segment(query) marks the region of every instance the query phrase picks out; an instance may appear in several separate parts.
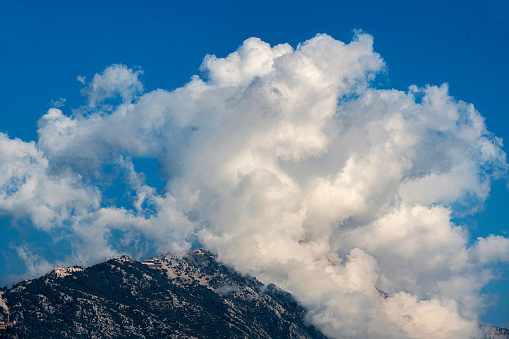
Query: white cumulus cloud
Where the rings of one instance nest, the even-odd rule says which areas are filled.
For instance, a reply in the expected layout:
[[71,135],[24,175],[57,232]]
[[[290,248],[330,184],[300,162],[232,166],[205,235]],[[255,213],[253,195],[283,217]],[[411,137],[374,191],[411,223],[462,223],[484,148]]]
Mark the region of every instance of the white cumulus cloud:
[[[477,320],[486,307],[480,289],[493,278],[495,264],[508,259],[509,239],[500,235],[480,238],[471,246],[467,230],[451,222],[453,213],[473,211],[489,194],[491,180],[505,175],[507,167],[501,141],[486,130],[483,118],[473,105],[454,99],[448,93],[448,85],[410,88],[406,91],[373,89],[369,83],[385,66],[381,56],[373,51],[373,37],[359,32],[348,45],[322,33],[294,48],[285,43],[273,47],[257,38],[248,39],[234,52],[224,58],[206,56],[201,67],[203,78],[194,75],[189,83],[173,91],[156,90],[144,94],[138,71],[114,64],[95,76],[82,93],[88,97],[87,103],[68,116],[55,106],[39,120],[38,141],[29,143],[0,135],[0,208],[3,214],[29,219],[35,227],[49,233],[61,229],[72,244],[73,257],[95,259],[125,251],[138,258],[157,251],[185,251],[197,242],[217,252],[221,260],[268,283],[273,282],[290,291],[309,309],[308,319],[332,338],[465,338],[478,336]],[[156,158],[167,187],[161,192],[147,185],[131,159]],[[107,196],[119,176],[130,207]],[[40,254],[29,255],[26,245],[17,250],[31,265]],[[48,260],[39,260],[41,269],[48,267]]]

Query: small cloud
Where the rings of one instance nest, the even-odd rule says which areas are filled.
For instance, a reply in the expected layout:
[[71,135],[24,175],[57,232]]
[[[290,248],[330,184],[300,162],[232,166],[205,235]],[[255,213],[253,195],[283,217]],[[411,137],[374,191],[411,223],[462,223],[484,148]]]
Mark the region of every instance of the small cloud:
[[86,77],[81,76],[77,76],[77,81],[83,84],[86,84]]
[[[143,85],[139,79],[139,77],[143,72],[140,70],[133,70],[128,68],[124,65],[119,64],[115,64],[108,67],[100,74],[95,75],[88,87],[81,89],[82,95],[88,96],[89,106],[94,107],[99,104],[103,103],[104,100],[113,99],[120,97],[124,103],[131,102],[135,97],[143,92]],[[83,78],[83,84],[85,78]]]
[[52,108],[56,108],[61,107],[65,105],[66,100],[65,98],[61,98],[57,100],[51,100],[50,105]]

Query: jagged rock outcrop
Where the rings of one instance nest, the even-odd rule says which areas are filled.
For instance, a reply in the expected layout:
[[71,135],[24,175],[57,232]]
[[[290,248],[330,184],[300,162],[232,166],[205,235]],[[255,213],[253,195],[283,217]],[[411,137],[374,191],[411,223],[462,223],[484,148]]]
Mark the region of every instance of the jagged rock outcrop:
[[4,290],[0,296],[0,337],[42,338],[325,338],[321,333],[304,322],[305,311],[290,294],[273,285],[265,286],[253,277],[242,275],[230,268],[217,262],[212,253],[202,250],[197,250],[183,257],[168,254],[139,263],[124,256],[84,269],[77,268],[57,269],[38,279],[21,282],[9,289]]

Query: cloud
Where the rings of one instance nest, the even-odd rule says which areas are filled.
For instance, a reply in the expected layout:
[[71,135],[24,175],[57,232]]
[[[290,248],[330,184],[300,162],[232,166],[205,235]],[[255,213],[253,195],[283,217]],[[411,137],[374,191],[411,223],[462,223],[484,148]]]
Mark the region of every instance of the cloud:
[[[88,104],[92,107],[102,104],[105,99],[110,99],[115,98],[118,96],[125,102],[131,101],[135,96],[143,91],[143,86],[137,77],[143,72],[129,69],[124,65],[115,64],[106,68],[101,74],[96,74],[89,85],[82,90],[82,94],[88,96]],[[78,82],[85,83],[85,78],[83,77],[78,77]]]
[[65,106],[66,99],[65,98],[61,98],[57,100],[51,100],[50,105],[55,108],[61,107]]
[[491,235],[486,238],[478,238],[476,245],[472,249],[478,261],[483,264],[496,262],[501,261],[509,262],[509,243],[505,237],[499,236]]
[[48,231],[68,218],[71,210],[79,211],[97,208],[100,204],[100,196],[96,190],[82,183],[78,175],[69,172],[67,175],[53,176],[48,173],[49,162],[33,142],[24,142],[18,139],[11,140],[4,134],[0,134],[0,169],[1,173],[0,178],[0,208],[3,212],[17,219],[29,218],[35,227]]
[[[71,244],[72,253],[61,261],[79,258],[97,260],[123,251],[139,258],[165,251],[185,251],[197,242],[217,252],[221,260],[268,283],[273,282],[293,293],[309,310],[308,318],[331,338],[461,338],[477,336],[477,319],[486,307],[480,289],[494,277],[496,263],[507,259],[509,239],[501,236],[482,237],[470,246],[467,230],[451,221],[454,213],[468,213],[483,203],[489,194],[491,179],[506,176],[507,164],[501,141],[486,130],[483,117],[471,105],[450,97],[447,86],[410,87],[408,92],[370,88],[370,81],[386,68],[381,57],[373,51],[373,37],[359,32],[348,45],[322,33],[294,48],[286,44],[273,46],[252,37],[226,58],[206,56],[200,69],[204,77],[193,76],[190,82],[172,92],[157,90],[142,94],[141,72],[116,64],[97,74],[82,92],[89,100],[71,116],[53,107],[39,120],[38,141],[29,143],[0,135],[2,214],[28,219],[33,226]],[[166,186],[161,192],[147,185],[135,165],[136,158],[156,158]]]

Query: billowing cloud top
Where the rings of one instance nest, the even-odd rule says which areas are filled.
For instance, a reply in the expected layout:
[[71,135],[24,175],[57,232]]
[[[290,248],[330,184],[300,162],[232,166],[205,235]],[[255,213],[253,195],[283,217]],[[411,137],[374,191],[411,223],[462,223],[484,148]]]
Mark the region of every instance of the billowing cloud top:
[[[486,307],[480,289],[492,279],[494,265],[509,258],[509,239],[498,235],[469,242],[466,230],[450,221],[453,213],[472,211],[488,197],[491,178],[505,176],[507,164],[500,140],[487,132],[483,118],[471,105],[448,96],[448,86],[411,87],[407,92],[373,89],[368,83],[385,68],[382,58],[373,51],[373,37],[359,33],[349,45],[320,34],[294,48],[286,44],[272,47],[256,38],[247,39],[240,48],[225,58],[206,56],[201,67],[202,77],[195,76],[184,86],[173,91],[157,90],[144,94],[138,71],[114,64],[95,76],[82,92],[89,100],[70,116],[53,107],[40,119],[37,144],[0,135],[0,210],[20,228],[27,227],[49,235],[55,244],[64,244],[68,251],[49,258],[28,241],[12,245],[31,273],[45,270],[53,264],[77,259],[93,261],[125,251],[137,258],[164,251],[186,251],[196,242],[217,252],[221,260],[266,282],[273,282],[290,291],[309,308],[308,319],[331,338],[466,338],[478,336],[477,319]],[[163,193],[148,185],[132,161],[142,158],[157,159],[166,186]],[[112,199],[111,190],[121,190],[122,199]]]

